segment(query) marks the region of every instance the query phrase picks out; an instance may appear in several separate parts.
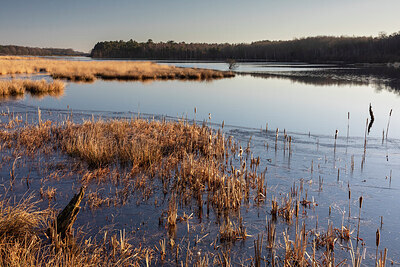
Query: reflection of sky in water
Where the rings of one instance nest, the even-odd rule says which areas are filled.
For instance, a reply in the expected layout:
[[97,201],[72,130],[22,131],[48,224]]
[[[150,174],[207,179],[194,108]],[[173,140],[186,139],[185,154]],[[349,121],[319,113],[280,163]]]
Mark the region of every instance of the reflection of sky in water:
[[270,129],[278,127],[290,131],[305,133],[333,135],[337,128],[343,137],[347,130],[347,112],[350,112],[350,135],[363,136],[370,102],[375,113],[375,122],[370,134],[379,137],[386,126],[390,109],[394,108],[389,134],[392,137],[400,137],[400,128],[396,114],[396,107],[400,106],[400,97],[387,91],[377,91],[369,86],[318,86],[296,83],[287,80],[254,78],[249,76],[239,76],[232,79],[227,79],[205,82],[157,81],[148,83],[132,82],[110,82],[98,81],[92,84],[82,84],[70,83],[65,90],[65,95],[58,99],[49,97],[39,100],[28,97],[24,100],[27,104],[49,108],[66,108],[68,104],[72,109],[106,111],[136,112],[177,116],[194,117],[194,107],[197,107],[197,120],[208,119],[208,113],[212,113],[212,121],[218,123],[224,120],[226,124],[258,128],[265,127],[267,121]]

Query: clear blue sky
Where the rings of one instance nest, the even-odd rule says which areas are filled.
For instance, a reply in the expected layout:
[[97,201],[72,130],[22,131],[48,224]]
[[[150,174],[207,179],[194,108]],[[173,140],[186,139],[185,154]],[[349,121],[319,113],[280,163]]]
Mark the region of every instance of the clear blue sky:
[[360,35],[375,36],[382,31],[389,33],[400,31],[400,21],[399,16],[400,0],[268,0],[159,0],[33,0],[0,0],[0,44],[10,44],[43,47],[71,48],[88,52],[98,40],[130,40],[145,41],[150,38],[157,42],[169,40],[191,42],[224,42],[237,43],[261,40],[288,40],[298,37],[321,35]]

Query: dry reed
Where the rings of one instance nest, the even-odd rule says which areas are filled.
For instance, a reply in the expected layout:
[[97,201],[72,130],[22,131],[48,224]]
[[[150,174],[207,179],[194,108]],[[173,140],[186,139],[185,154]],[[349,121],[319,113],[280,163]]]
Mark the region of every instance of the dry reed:
[[[29,196],[16,203],[3,198],[0,202],[0,266],[142,266],[145,260],[151,263],[154,252],[152,249],[138,247],[134,248],[129,244],[129,240],[126,236],[124,231],[120,231],[119,235],[114,235],[109,238],[106,231],[104,235],[102,242],[96,242],[94,238],[90,237],[82,240],[78,243],[73,240],[62,242],[57,238],[51,239],[47,237],[46,230],[52,227],[51,221],[53,212],[49,209],[41,210],[37,208],[38,202],[33,201],[33,196]],[[53,228],[51,232],[57,232]]]

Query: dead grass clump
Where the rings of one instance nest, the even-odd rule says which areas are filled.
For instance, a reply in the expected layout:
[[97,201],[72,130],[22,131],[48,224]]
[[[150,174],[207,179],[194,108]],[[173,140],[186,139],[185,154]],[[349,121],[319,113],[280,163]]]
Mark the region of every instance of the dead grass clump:
[[54,199],[55,199],[56,193],[56,188],[52,187],[49,187],[45,190],[42,189],[44,188],[40,188],[40,194],[42,199],[47,199],[49,203],[50,202]]
[[70,73],[54,72],[56,73],[52,73],[51,75],[53,79],[65,79],[69,81],[78,82],[92,82],[95,80],[95,76],[93,74],[87,73],[89,74],[81,73]]
[[282,199],[282,203],[281,208],[278,209],[278,214],[282,217],[284,218],[287,223],[291,223],[292,221],[293,216],[295,213],[295,209],[293,203],[292,197],[290,194],[289,196],[287,195]]
[[12,203],[11,200],[6,200],[4,199],[0,200],[0,236],[15,240],[22,240],[28,236],[32,236],[37,233],[38,229],[42,227],[46,224],[47,217],[49,214],[49,210],[39,211],[35,208],[38,202],[32,202],[33,197],[32,195],[16,203]]
[[23,85],[25,89],[25,90],[34,95],[35,94],[51,93],[58,94],[62,93],[65,87],[65,83],[61,81],[57,81],[57,80],[51,82],[47,82],[47,81],[43,79],[39,81],[29,80],[23,80]]
[[7,147],[12,147],[21,151],[23,151],[28,155],[33,156],[39,149],[47,150],[53,139],[52,131],[53,127],[50,123],[46,123],[41,126],[43,127],[35,126],[31,126],[17,130],[9,132],[2,132],[2,140]]
[[208,149],[208,130],[204,128],[194,127],[188,126],[183,123],[148,122],[143,120],[125,121],[127,120],[115,120],[108,122],[99,121],[97,122],[87,122],[81,125],[69,124],[65,127],[61,127],[54,129],[53,133],[59,138],[56,140],[62,149],[69,154],[80,158],[87,162],[90,166],[97,167],[112,163],[131,163],[134,167],[143,168],[147,168],[160,161],[164,157],[173,154],[181,158],[184,153],[192,153],[197,151],[203,154],[208,154],[207,147]]
[[241,217],[240,216],[239,223],[237,226],[236,224],[231,222],[231,221],[228,216],[224,223],[220,227],[220,241],[223,242],[227,241],[228,242],[233,242],[237,240],[244,240],[248,237],[247,232],[245,226],[243,225],[243,221]]
[[343,226],[339,229],[340,228],[335,228],[334,230],[336,234],[336,236],[342,240],[348,241],[349,239],[350,241],[351,234],[350,230],[344,226]]
[[176,201],[176,196],[173,194],[171,197],[169,204],[168,215],[167,221],[170,228],[174,228],[176,226],[177,216],[177,211],[178,209]]
[[105,206],[109,207],[113,200],[108,197],[104,197],[97,191],[94,192],[91,192],[87,194],[87,204],[89,205],[90,209],[96,209],[102,207],[100,206]]
[[[126,236],[124,231],[120,231],[119,234],[109,235],[105,232],[101,241],[99,243],[94,237],[82,238],[80,242],[76,242],[78,238],[72,237],[75,240],[67,240],[63,242],[56,238],[49,239],[45,233],[47,229],[52,228],[52,213],[49,209],[43,210],[39,210],[36,206],[38,202],[33,202],[33,196],[29,196],[16,203],[4,199],[0,200],[0,266],[141,266],[152,263],[154,253],[153,249],[138,247],[133,247]],[[58,232],[53,228],[52,233]]]
[[0,81],[0,95],[5,96],[11,96],[22,95],[25,93],[25,89],[21,80],[2,80],[4,81]]
[[290,241],[287,233],[283,233],[285,244],[285,253],[284,266],[309,266],[306,258],[307,240],[307,234],[305,228],[305,224],[304,224],[300,231],[298,225],[296,225],[295,241]]
[[[124,188],[119,191],[123,204],[131,192],[142,192],[143,199],[148,199],[158,184],[153,182],[153,177],[158,177],[162,183],[162,189],[165,194],[171,192],[176,194],[177,202],[182,205],[188,205],[194,200],[197,204],[201,215],[204,203],[203,198],[207,192],[207,215],[211,206],[220,214],[227,214],[231,211],[238,211],[244,201],[249,202],[251,198],[261,202],[266,194],[265,179],[264,174],[257,173],[259,163],[254,162],[252,169],[248,171],[244,160],[240,170],[236,170],[233,166],[228,165],[231,150],[236,155],[235,144],[230,140],[225,140],[225,136],[219,131],[215,132],[206,126],[192,125],[184,121],[173,122],[157,121],[136,120],[85,121],[81,124],[75,124],[69,121],[58,124],[44,122],[37,126],[27,126],[23,128],[17,128],[7,133],[2,133],[2,140],[6,146],[33,156],[39,152],[61,151],[88,164],[90,171],[83,174],[82,184],[110,182],[116,184],[123,182]],[[118,166],[124,166],[128,173],[121,174],[109,171]],[[251,193],[256,194],[260,197],[250,198]]]
[[266,223],[267,223],[266,227],[267,233],[267,248],[272,249],[275,247],[276,233],[276,224],[272,220],[268,220],[266,217]]
[[65,87],[65,83],[58,81],[47,82],[47,81],[43,79],[38,81],[36,80],[28,80],[15,79],[9,80],[0,81],[0,96],[11,96],[22,95],[28,92],[33,95],[41,95],[48,94],[57,96],[62,94]]

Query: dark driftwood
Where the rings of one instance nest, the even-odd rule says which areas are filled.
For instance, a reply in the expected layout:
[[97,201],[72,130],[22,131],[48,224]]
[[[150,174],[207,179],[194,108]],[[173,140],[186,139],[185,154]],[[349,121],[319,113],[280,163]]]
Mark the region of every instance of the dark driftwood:
[[370,119],[371,118],[370,122],[368,126],[368,135],[370,132],[370,130],[374,122],[374,115],[373,113],[371,103],[369,106]]
[[63,240],[66,236],[71,230],[73,225],[77,218],[80,208],[80,204],[83,198],[85,191],[86,187],[81,187],[79,193],[74,195],[74,196],[69,203],[57,217],[56,227],[57,231],[57,234],[60,234]]

